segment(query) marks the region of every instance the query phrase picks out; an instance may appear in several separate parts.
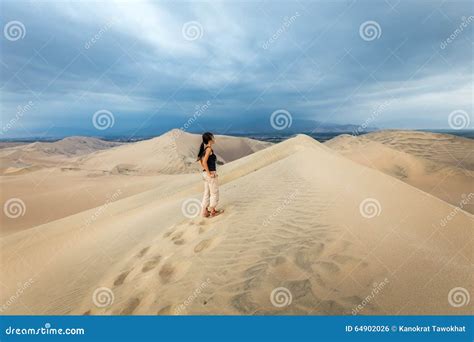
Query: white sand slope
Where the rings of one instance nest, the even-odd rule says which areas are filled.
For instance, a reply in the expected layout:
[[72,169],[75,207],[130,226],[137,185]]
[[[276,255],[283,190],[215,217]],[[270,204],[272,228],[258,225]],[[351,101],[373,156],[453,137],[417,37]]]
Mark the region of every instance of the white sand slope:
[[3,141],[1,142],[0,143],[0,149],[8,148],[22,145],[26,145],[28,143],[22,142],[11,142]]
[[119,142],[112,142],[90,137],[72,136],[53,142],[36,142],[28,144],[24,144],[0,149],[0,173],[6,175],[22,174],[38,170],[45,167],[53,167],[58,165],[67,163],[68,159],[74,157],[121,145],[123,144]]
[[388,130],[375,132],[364,135],[367,138],[382,143],[387,146],[440,164],[444,164],[460,168],[474,171],[474,140],[452,135],[428,132],[412,131]]
[[[156,138],[122,146],[88,155],[77,159],[77,164],[82,168],[93,170],[109,171],[116,174],[132,174],[146,175],[187,173],[199,171],[199,166],[196,160],[198,149],[202,140],[201,136],[176,129]],[[220,143],[214,148],[220,164],[232,161],[262,149],[272,144],[251,139],[216,135],[216,139]]]
[[[11,303],[3,310],[9,314],[344,314],[410,314],[472,314],[473,302],[457,307],[450,305],[452,289],[461,288],[472,294],[472,238],[473,216],[443,201],[379,171],[361,165],[341,156],[307,136],[298,136],[220,167],[221,197],[226,213],[213,219],[190,218],[183,216],[183,204],[199,198],[202,185],[198,175],[180,175],[148,191],[17,233],[1,238],[1,303]],[[18,297],[10,298],[25,281],[32,283]],[[197,206],[185,206],[184,213],[191,214]],[[274,290],[280,295],[272,298]]]
[[383,131],[359,136],[342,135],[327,141],[325,145],[340,153],[344,156],[363,165],[374,168],[416,187],[466,211],[474,214],[474,169],[470,169],[474,164],[474,140],[442,134],[419,132],[393,131]]
[[[20,219],[12,219],[4,215],[0,216],[0,237],[9,234],[99,206],[113,196],[121,199],[155,187],[169,180],[172,175],[155,175],[163,171],[170,173],[193,172],[199,169],[195,155],[200,142],[200,136],[174,130],[157,138],[141,142],[126,144],[103,141],[95,138],[79,137],[71,137],[52,143],[34,143],[7,150],[0,150],[0,158],[4,177],[0,177],[0,199],[3,204],[10,198],[20,198],[25,204],[28,214]],[[245,156],[271,144],[245,138],[217,136],[219,143],[215,152],[223,151],[219,156],[220,164]]]
[[23,202],[25,207],[25,215],[20,218],[11,218],[5,215],[0,215],[0,237],[10,234],[71,215],[89,209],[100,206],[111,198],[120,199],[151,189],[164,182],[172,176],[145,176],[135,177],[124,175],[107,175],[95,174],[88,171],[58,167],[50,167],[31,172],[0,177],[0,202],[5,204],[9,199],[18,198]]
[[24,153],[29,156],[33,155],[46,157],[57,156],[62,156],[67,157],[87,154],[96,151],[110,148],[116,146],[122,145],[124,143],[110,141],[106,141],[96,138],[90,137],[72,136],[53,142],[36,142],[28,144],[23,144],[2,149],[1,154],[2,157],[14,154],[18,155]]

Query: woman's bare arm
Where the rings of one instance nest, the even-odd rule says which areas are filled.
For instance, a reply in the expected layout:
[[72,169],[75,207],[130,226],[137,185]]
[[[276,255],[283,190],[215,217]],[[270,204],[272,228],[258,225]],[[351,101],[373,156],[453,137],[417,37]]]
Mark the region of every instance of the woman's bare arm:
[[210,177],[214,177],[213,176],[210,172],[208,168],[207,162],[209,157],[211,153],[211,149],[209,148],[207,148],[205,152],[205,154],[201,160],[202,161],[200,161],[203,168],[207,173]]

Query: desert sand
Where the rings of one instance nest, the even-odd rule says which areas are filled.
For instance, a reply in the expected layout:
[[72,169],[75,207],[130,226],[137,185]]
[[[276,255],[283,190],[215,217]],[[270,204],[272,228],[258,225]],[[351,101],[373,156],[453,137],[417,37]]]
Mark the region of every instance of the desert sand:
[[[159,137],[103,151],[99,151],[76,159],[74,164],[83,169],[99,172],[111,172],[115,174],[153,175],[160,174],[172,174],[198,172],[199,168],[196,162],[197,150],[202,140],[199,134],[191,134],[175,129]],[[219,164],[227,163],[269,146],[271,144],[246,138],[240,138],[215,135],[218,142],[215,149]]]
[[48,167],[60,165],[67,162],[68,158],[78,156],[121,145],[122,143],[105,141],[96,138],[72,136],[55,142],[37,142],[26,144],[2,143],[0,151],[0,174],[7,175],[22,174]]
[[474,198],[470,198],[470,194],[474,194],[474,140],[445,134],[411,131],[381,131],[360,136],[342,135],[328,141],[324,144],[348,158],[361,164],[376,169],[414,186],[470,213],[474,213]]
[[[173,130],[159,137],[134,143],[125,144],[86,137],[71,137],[52,143],[37,142],[0,150],[0,171],[6,177],[0,177],[1,192],[0,197],[3,203],[11,198],[19,198],[24,202],[29,213],[21,219],[11,219],[2,214],[0,234],[2,236],[61,218],[92,208],[98,207],[111,200],[122,199],[166,183],[175,178],[178,173],[198,171],[196,160],[197,149],[201,139],[199,135]],[[268,143],[245,138],[223,137],[217,136],[220,145],[215,148],[221,165],[269,146]]]
[[[324,145],[303,134],[271,146],[245,139],[218,137],[217,144],[234,141],[238,147],[228,156],[229,147],[218,151],[222,164],[219,169],[222,215],[208,220],[194,215],[198,212],[202,183],[192,159],[196,144],[195,137],[173,131],[159,138],[69,157],[68,166],[80,170],[64,172],[64,177],[77,173],[85,177],[90,173],[99,181],[93,185],[110,194],[117,190],[108,178],[123,177],[119,183],[132,183],[149,176],[149,188],[143,191],[138,184],[131,193],[51,221],[21,229],[1,237],[1,292],[2,314],[182,315],[193,314],[288,314],[292,315],[381,314],[473,314],[473,302],[458,299],[473,293],[472,270],[473,245],[472,240],[473,216],[428,188],[436,174],[426,184],[420,181],[431,166],[439,173],[445,167],[460,168],[460,177],[453,184],[472,186],[472,173],[463,173],[472,162],[469,143],[455,141],[457,156],[465,155],[467,162],[452,164],[447,155],[436,155],[438,149],[420,150],[392,132],[373,134],[372,139],[343,137]],[[408,177],[399,177],[397,171],[399,161],[407,171]],[[49,195],[40,191],[37,196],[46,203]],[[362,156],[359,145],[367,146],[368,156]],[[170,146],[176,134],[182,137],[180,143]],[[32,210],[28,204],[25,215],[15,220],[24,220]],[[472,188],[456,190],[468,194]],[[23,177],[39,171],[14,176]]]

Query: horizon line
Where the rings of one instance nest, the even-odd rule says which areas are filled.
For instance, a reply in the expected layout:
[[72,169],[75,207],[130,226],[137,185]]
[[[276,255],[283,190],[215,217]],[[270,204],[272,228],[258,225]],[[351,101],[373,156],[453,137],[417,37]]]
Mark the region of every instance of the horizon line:
[[[336,131],[338,130],[321,132],[305,131],[291,131],[285,132],[281,131],[269,132],[238,132],[220,133],[218,129],[212,132],[217,135],[232,136],[256,136],[260,135],[280,137],[283,136],[292,136],[300,134],[309,135],[332,135],[336,136],[346,134],[354,136],[364,135],[364,134],[383,131],[424,131],[436,133],[474,133],[474,129],[431,128],[418,128],[414,129],[398,128],[381,128],[372,130],[360,131],[356,135],[354,131]],[[62,135],[40,136],[10,137],[0,138],[0,142],[27,142],[56,141],[68,138],[75,137],[94,138],[104,140],[124,139],[121,141],[145,140],[150,139],[164,135],[175,130],[179,130],[186,133],[193,134],[201,134],[198,132],[184,130],[180,128],[174,128],[159,134],[135,135],[128,138],[126,133],[121,134],[103,135],[78,134]],[[474,139],[474,137],[466,136],[470,138]],[[455,136],[460,134],[451,134]]]

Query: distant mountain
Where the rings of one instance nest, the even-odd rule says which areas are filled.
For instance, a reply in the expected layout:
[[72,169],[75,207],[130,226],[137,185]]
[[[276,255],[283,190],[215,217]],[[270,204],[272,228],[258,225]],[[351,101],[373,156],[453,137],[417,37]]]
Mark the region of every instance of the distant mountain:
[[[352,132],[356,134],[360,134],[377,130],[379,129],[375,127],[362,127],[361,125],[349,124],[340,124],[318,121],[314,120],[294,119],[291,120],[291,124],[282,117],[280,122],[275,121],[272,127],[270,120],[267,120],[242,121],[227,123],[227,125],[215,124],[204,125],[208,130],[226,134],[260,134],[264,133],[281,134],[286,135],[300,133],[324,133],[328,132],[335,133],[345,133]],[[201,127],[196,127],[196,131],[193,126],[190,131],[198,132],[202,131]]]
[[69,127],[54,127],[48,130],[48,135],[40,134],[33,136],[2,137],[1,141],[55,141],[70,136],[78,135],[108,140],[125,141],[135,141],[158,136],[176,128],[181,128],[187,132],[200,134],[205,131],[210,131],[218,134],[253,135],[263,134],[280,135],[291,135],[299,133],[309,134],[314,133],[351,133],[356,135],[377,130],[377,127],[364,127],[354,124],[338,124],[313,120],[297,119],[293,118],[286,120],[283,116],[275,120],[273,126],[269,118],[250,118],[246,117],[236,118],[209,118],[204,115],[192,120],[188,118],[176,119],[172,122],[158,120],[149,122],[144,126],[135,127],[140,122],[124,124],[120,127],[118,123],[112,128],[105,130]]

